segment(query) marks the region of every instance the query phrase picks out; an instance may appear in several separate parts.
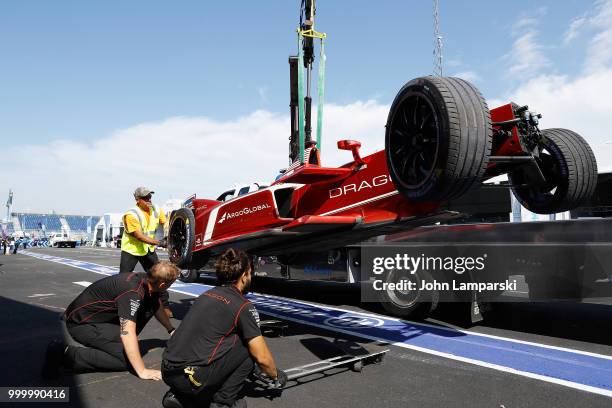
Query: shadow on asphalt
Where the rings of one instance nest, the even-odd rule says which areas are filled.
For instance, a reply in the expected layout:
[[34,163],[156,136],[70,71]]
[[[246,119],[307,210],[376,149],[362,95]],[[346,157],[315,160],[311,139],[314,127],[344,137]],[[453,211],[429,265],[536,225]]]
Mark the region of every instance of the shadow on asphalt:
[[[50,340],[62,338],[59,317],[60,313],[43,308],[0,297],[0,308],[3,312],[0,316],[0,354],[3,364],[3,368],[0,372],[0,386],[7,387],[70,387],[69,403],[62,403],[62,406],[73,407],[81,407],[85,405],[81,398],[73,374],[64,375],[55,380],[46,380],[41,377],[40,372],[43,364],[46,347]],[[33,406],[27,403],[20,403],[19,406]]]
[[328,359],[339,355],[344,354],[334,343],[325,338],[317,337],[312,337],[310,338],[301,339],[300,342],[305,349],[306,349],[319,359],[322,360]]
[[178,301],[171,296],[169,302],[170,307],[173,313],[173,318],[182,321],[184,317],[195,300],[195,298],[190,298],[182,299],[178,300]]
[[144,357],[147,353],[156,349],[165,348],[166,346],[167,340],[157,339],[139,339],[139,343],[141,354]]

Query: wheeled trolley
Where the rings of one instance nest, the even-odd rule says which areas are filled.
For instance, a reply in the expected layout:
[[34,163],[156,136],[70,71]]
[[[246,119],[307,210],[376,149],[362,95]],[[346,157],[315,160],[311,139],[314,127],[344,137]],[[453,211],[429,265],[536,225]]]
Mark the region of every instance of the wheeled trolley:
[[[357,372],[361,372],[366,363],[379,363],[383,361],[385,354],[390,350],[387,349],[377,352],[355,356],[353,355],[345,354],[299,366],[291,368],[285,370],[289,381],[293,381],[313,374],[321,373],[334,368],[343,367],[350,367],[350,369]],[[254,374],[256,378],[267,384],[270,388],[281,388],[278,383],[272,381],[266,376],[257,370]]]

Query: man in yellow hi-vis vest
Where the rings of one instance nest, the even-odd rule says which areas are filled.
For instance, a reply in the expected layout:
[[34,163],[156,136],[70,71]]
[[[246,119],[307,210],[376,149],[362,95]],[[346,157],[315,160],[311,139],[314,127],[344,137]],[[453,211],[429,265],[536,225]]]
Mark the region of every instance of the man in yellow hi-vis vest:
[[[166,218],[164,213],[156,206],[152,204],[152,196],[155,192],[146,187],[138,187],[133,194],[136,201],[136,206],[127,211],[123,217],[124,230],[121,241],[120,273],[130,273],[134,271],[137,263],[140,263],[145,271],[148,271],[151,267],[159,262],[158,256],[155,251],[156,246],[165,247],[166,237],[159,241],[155,237],[157,227],[166,223]],[[172,313],[168,306],[168,293],[164,292],[161,297],[165,311],[168,317],[172,317]]]

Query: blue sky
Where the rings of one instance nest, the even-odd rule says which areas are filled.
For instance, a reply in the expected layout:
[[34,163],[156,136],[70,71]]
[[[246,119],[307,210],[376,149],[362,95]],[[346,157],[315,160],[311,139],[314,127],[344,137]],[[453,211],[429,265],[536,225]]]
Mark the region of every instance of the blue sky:
[[[285,112],[288,103],[287,56],[296,52],[295,28],[298,21],[299,1],[243,1],[221,2],[187,1],[4,1],[0,7],[0,29],[2,61],[0,75],[5,102],[0,109],[0,133],[19,143],[47,141],[60,138],[96,139],[112,130],[151,120],[180,115],[208,115],[221,119],[233,118],[263,108],[276,112]],[[403,82],[432,71],[432,9],[430,1],[320,1],[318,5],[317,28],[328,33],[327,101],[340,103],[373,98],[389,103]],[[480,88],[487,97],[496,97],[516,82],[509,78],[501,78],[505,71],[500,59],[509,50],[513,22],[544,6],[548,10],[541,39],[553,45],[563,34],[572,18],[586,9],[589,3],[584,1],[544,2],[522,1],[505,2],[441,0],[441,19],[447,73],[478,71]],[[564,58],[556,64],[561,71],[573,72],[578,68],[575,58]]]
[[[214,139],[216,134],[207,125],[233,126],[261,111],[280,124],[288,118],[288,55],[297,53],[295,30],[299,15],[299,1],[233,2],[178,1],[7,1],[0,2],[0,87],[3,96],[0,105],[0,137],[14,156],[25,162],[19,173],[25,179],[45,181],[45,168],[37,168],[32,161],[71,161],[71,153],[84,155],[71,166],[113,166],[126,159],[107,146],[154,123],[167,132],[160,153],[189,148],[191,138],[181,139],[166,125],[179,123],[172,118],[203,120],[204,128],[193,132]],[[530,93],[528,85],[533,78],[546,91],[574,84],[592,74],[595,65],[606,74],[611,67],[609,56],[596,52],[608,42],[609,1],[515,1],[509,2],[441,0],[441,30],[444,37],[444,73],[472,79],[489,101],[502,102],[513,96],[533,97],[546,118],[548,101]],[[405,81],[433,72],[432,1],[318,0],[317,29],[328,34],[326,45],[327,61],[326,103],[340,112],[326,137],[333,139],[350,137],[343,128],[342,109],[370,101],[372,110],[383,112]],[[119,198],[133,187],[119,187],[102,173],[96,173],[101,191],[117,191],[105,202],[72,204],[88,181],[74,182],[74,186],[56,186],[52,178],[46,183],[63,192],[56,199],[42,198],[33,189],[1,181],[0,195],[11,186],[16,192],[15,209],[47,210],[52,208],[62,212],[121,211],[126,202]],[[206,187],[192,186],[202,179],[190,178],[179,189],[174,182],[189,166],[179,162],[165,179],[152,180],[169,191],[163,196],[181,196],[197,189],[213,196],[220,185]],[[279,133],[265,136],[283,156],[288,129],[269,125]],[[225,184],[235,183],[245,170],[227,162],[228,170],[205,168],[207,174],[218,171],[227,173]],[[285,163],[283,158],[253,176],[265,177]],[[147,185],[150,169],[129,168],[139,178]],[[563,123],[563,112],[552,111],[552,117]],[[210,153],[202,151],[201,169]],[[603,36],[603,44],[596,44],[597,35]],[[253,124],[255,134],[262,129]]]

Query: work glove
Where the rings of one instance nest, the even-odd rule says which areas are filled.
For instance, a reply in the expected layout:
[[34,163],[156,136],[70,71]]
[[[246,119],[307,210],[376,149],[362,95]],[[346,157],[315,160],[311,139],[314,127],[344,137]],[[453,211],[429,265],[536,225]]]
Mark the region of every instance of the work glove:
[[159,242],[158,246],[164,248],[168,247],[167,246],[167,237],[163,237]]
[[274,384],[273,388],[284,388],[288,381],[288,377],[286,373],[282,370],[281,369],[277,369],[277,378],[274,382]]

